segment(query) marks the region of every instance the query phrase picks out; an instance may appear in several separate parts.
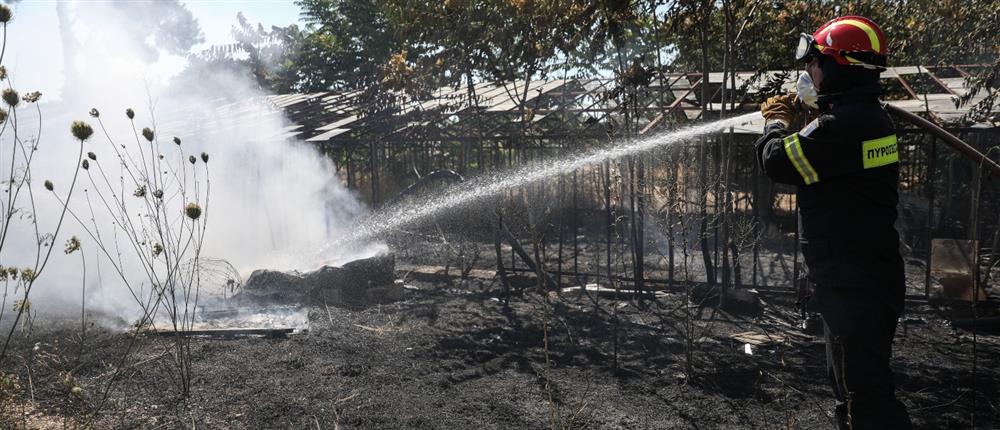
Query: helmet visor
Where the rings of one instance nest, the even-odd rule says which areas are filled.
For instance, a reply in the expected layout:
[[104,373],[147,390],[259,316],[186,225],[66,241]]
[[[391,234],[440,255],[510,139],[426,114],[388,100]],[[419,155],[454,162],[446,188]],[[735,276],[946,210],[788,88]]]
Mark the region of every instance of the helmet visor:
[[795,61],[805,62],[809,61],[811,57],[816,51],[814,47],[815,43],[814,44],[815,39],[810,35],[805,33],[801,33],[795,54]]

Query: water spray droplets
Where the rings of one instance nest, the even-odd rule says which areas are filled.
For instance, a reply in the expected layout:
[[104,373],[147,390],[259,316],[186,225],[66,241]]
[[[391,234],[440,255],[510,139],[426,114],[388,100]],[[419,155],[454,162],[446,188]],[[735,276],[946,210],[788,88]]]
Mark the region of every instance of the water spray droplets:
[[[374,214],[355,228],[353,234],[339,241],[349,243],[377,237],[402,226],[436,216],[444,211],[479,201],[504,191],[601,162],[638,154],[657,148],[682,142],[698,136],[746,123],[760,116],[755,112],[735,117],[661,133],[653,136],[626,142],[606,148],[552,159],[543,162],[476,178],[454,186],[441,193],[438,198],[429,201],[424,200],[416,204],[395,206]],[[328,248],[333,249],[337,244],[330,244]]]

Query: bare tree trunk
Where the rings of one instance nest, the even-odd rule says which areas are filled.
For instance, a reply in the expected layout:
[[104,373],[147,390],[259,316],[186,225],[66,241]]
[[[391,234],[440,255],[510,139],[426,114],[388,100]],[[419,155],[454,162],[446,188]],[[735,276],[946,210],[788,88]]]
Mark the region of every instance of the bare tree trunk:
[[[699,182],[699,191],[700,195],[699,210],[700,219],[699,230],[699,238],[708,285],[715,285],[716,277],[707,235],[708,225],[707,202],[707,166],[708,168],[706,149],[707,138],[703,136],[699,148]],[[706,122],[708,113],[709,95],[708,35],[711,13],[711,4],[709,0],[702,0],[702,22],[700,36],[700,41],[702,57],[701,66],[702,71],[701,94],[702,109],[701,120]]]
[[612,243],[614,232],[614,220],[612,212],[611,199],[610,161],[605,161],[603,165],[603,175],[605,204],[606,224],[606,274],[607,278],[611,283],[612,277]]
[[371,199],[373,207],[378,207],[380,199],[379,192],[378,157],[379,157],[377,145],[374,139],[369,142],[370,159],[369,161],[371,189],[372,194]]
[[499,277],[503,286],[504,294],[503,302],[506,307],[509,303],[510,297],[510,284],[507,278],[502,256],[501,237],[501,231],[503,223],[503,218],[498,209],[496,213],[496,222],[494,226],[494,243],[496,254],[496,258],[497,274]]
[[[724,301],[728,289],[731,285],[732,277],[730,259],[730,251],[733,247],[731,235],[731,201],[729,189],[730,173],[731,134],[720,137],[721,174],[722,206],[722,211],[720,220],[722,229],[722,285],[721,296]],[[730,4],[729,0],[723,0],[723,11],[725,23],[724,42],[725,47],[723,55],[723,72],[721,96],[720,118],[725,118],[727,110],[726,106],[728,93],[727,88],[727,79],[730,75],[729,65],[731,52],[731,28]],[[732,258],[736,258],[735,251]]]
[[71,95],[67,94],[77,88],[82,88],[77,82],[73,82],[79,75],[76,66],[76,62],[74,57],[74,53],[80,52],[78,42],[74,36],[73,24],[68,7],[68,2],[56,2],[56,10],[59,28],[60,38],[62,47],[63,65],[63,75],[66,79],[62,87],[64,99],[70,99]]

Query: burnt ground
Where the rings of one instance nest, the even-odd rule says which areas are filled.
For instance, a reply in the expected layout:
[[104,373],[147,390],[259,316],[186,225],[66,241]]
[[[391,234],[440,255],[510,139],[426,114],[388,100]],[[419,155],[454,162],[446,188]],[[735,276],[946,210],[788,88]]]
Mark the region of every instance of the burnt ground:
[[[793,329],[793,296],[766,295],[763,315],[738,317],[709,307],[686,306],[683,293],[662,294],[655,300],[638,300],[545,295],[528,291],[510,298],[509,307],[497,298],[498,286],[483,280],[458,289],[443,282],[416,282],[405,300],[362,310],[322,307],[310,309],[310,331],[284,339],[249,337],[231,339],[195,338],[190,343],[194,376],[189,397],[182,398],[172,380],[166,339],[133,336],[92,326],[80,354],[79,319],[36,319],[29,335],[15,334],[12,356],[3,370],[17,376],[21,388],[6,406],[6,427],[71,428],[89,424],[97,428],[398,428],[418,429],[597,428],[658,429],[833,428],[831,392],[825,381],[822,343]],[[1000,384],[1000,335],[978,335],[975,376],[971,333],[949,327],[940,310],[923,303],[910,303],[897,335],[894,364],[901,398],[908,407],[918,428],[970,428],[975,407],[975,428],[1000,428],[997,391]],[[746,355],[743,344],[729,336],[742,331],[761,334],[765,343]],[[116,372],[130,344],[133,350],[123,371]],[[74,384],[83,388],[79,397],[69,391]]]

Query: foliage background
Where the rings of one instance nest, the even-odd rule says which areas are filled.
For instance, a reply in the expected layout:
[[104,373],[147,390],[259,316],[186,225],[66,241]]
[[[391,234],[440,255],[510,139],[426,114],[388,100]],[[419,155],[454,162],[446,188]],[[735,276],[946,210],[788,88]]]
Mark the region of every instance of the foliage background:
[[1000,66],[1000,9],[991,0],[938,0],[840,1],[814,0],[769,1],[755,0],[688,0],[666,1],[603,0],[446,0],[435,2],[408,0],[298,0],[304,26],[262,28],[240,17],[232,32],[241,49],[222,55],[203,53],[194,56],[193,68],[242,63],[263,89],[279,93],[385,86],[414,93],[470,81],[539,78],[553,74],[621,76],[635,64],[651,70],[701,71],[795,69],[792,52],[800,32],[811,32],[827,20],[840,15],[858,14],[870,17],[882,26],[890,41],[890,65],[988,65],[974,69],[973,86],[980,91],[994,92],[998,87],[997,71]]

